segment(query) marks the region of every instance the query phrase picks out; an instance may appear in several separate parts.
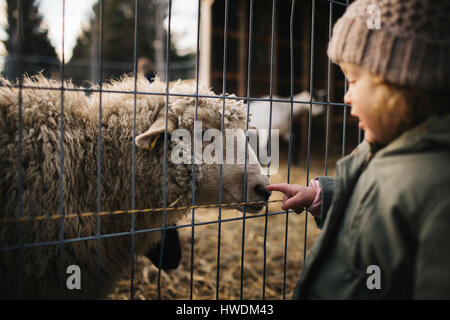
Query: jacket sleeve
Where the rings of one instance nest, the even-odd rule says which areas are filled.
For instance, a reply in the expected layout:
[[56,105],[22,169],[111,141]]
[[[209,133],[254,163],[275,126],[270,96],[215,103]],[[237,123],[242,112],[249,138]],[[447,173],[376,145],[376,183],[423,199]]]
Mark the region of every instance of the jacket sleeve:
[[332,177],[324,176],[320,176],[314,179],[319,181],[321,186],[322,192],[322,200],[320,208],[320,215],[314,219],[318,228],[322,229],[326,219],[327,213],[331,203],[336,178]]
[[446,199],[444,202],[440,201],[440,204],[435,205],[433,210],[424,212],[425,217],[419,231],[417,258],[416,263],[413,299],[450,299],[450,204],[450,200]]

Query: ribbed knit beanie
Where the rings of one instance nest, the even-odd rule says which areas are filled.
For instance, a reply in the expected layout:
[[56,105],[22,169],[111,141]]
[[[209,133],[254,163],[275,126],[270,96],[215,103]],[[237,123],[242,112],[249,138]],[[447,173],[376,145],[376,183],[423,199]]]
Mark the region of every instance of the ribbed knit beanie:
[[328,49],[328,54],[331,60],[336,63],[346,62],[367,68],[371,72],[381,76],[389,82],[403,86],[425,90],[441,91],[450,89],[450,0],[357,0],[349,6],[344,14],[335,24]]

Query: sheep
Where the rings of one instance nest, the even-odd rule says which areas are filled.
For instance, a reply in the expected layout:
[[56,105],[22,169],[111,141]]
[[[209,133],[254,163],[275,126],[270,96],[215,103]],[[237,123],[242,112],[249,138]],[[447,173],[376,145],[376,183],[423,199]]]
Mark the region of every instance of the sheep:
[[[252,134],[258,134],[258,143],[259,153],[260,155],[263,149],[266,155],[269,141],[270,107],[270,101],[254,101],[249,103],[249,112],[251,116],[249,120],[249,126],[257,130],[258,131],[253,130]],[[273,96],[272,100],[284,100],[288,102],[272,101],[272,117],[271,130],[278,130],[278,134],[285,142],[289,142],[289,120],[291,109],[290,97],[284,98],[276,96]],[[293,102],[293,119],[304,112],[309,112],[310,108],[310,103],[305,103]],[[293,101],[310,101],[311,97],[308,91],[305,90],[293,96]],[[321,105],[312,105],[312,116],[318,116],[324,112],[324,107]],[[320,95],[324,94],[323,90],[319,90],[316,92]],[[271,140],[275,139],[274,132],[272,132]],[[269,100],[271,97],[264,97],[265,100]],[[314,97],[311,101],[315,101]]]
[[[133,115],[136,104],[135,175],[135,209],[163,207],[164,163],[164,134],[166,127],[166,85],[157,78],[151,83],[141,76],[136,77],[128,75],[104,84],[101,96],[97,89],[88,94],[68,81],[63,84],[67,91],[61,92],[61,83],[39,76],[24,78],[22,92],[5,79],[0,79],[0,172],[2,179],[0,187],[0,219],[16,219],[19,214],[19,126],[19,98],[22,106],[21,178],[22,192],[21,212],[24,217],[48,216],[60,213],[60,103],[63,94],[64,120],[63,151],[63,215],[97,211],[97,177],[98,117],[101,97],[102,115],[101,140],[101,211],[107,211],[131,209]],[[105,298],[130,265],[132,237],[128,235],[102,238],[99,244],[96,239],[18,249],[7,249],[18,244],[30,244],[59,240],[60,220],[46,219],[23,222],[0,222],[0,298]],[[187,207],[192,204],[192,188],[193,164],[175,164],[169,155],[177,143],[169,138],[176,128],[183,128],[193,133],[196,104],[196,87],[191,83],[175,82],[169,93],[189,95],[170,96],[168,102],[167,131],[169,135],[167,150],[167,195],[166,204]],[[195,204],[215,204],[219,202],[219,164],[201,163],[195,166]],[[257,161],[247,163],[247,201],[260,203],[246,205],[246,212],[259,212],[270,195],[264,188],[269,182],[250,147],[248,156]],[[198,99],[198,118],[204,128],[221,129],[223,99],[217,98],[211,90],[200,87]],[[243,188],[244,164],[223,164],[222,203],[240,203],[244,201]],[[62,234],[65,240],[97,235],[97,216],[90,215],[63,220]],[[246,110],[242,102],[228,95],[223,120],[225,128],[245,129]],[[101,235],[131,231],[132,223],[131,214],[99,216]],[[142,232],[134,235],[134,251],[137,257],[159,244],[162,232]],[[136,230],[162,227],[162,213],[134,213]],[[79,266],[81,273],[81,289],[68,290],[66,268],[71,265]],[[189,211],[166,211],[166,225],[173,225]],[[97,280],[98,250],[100,250],[100,278]],[[129,94],[136,89],[138,93],[149,92],[157,94]],[[243,210],[243,205],[235,205],[236,209]]]

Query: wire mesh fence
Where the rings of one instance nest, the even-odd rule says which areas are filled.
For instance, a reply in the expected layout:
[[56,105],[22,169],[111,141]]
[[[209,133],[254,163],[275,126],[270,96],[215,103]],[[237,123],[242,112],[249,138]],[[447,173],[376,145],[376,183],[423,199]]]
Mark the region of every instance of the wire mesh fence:
[[[68,82],[64,48],[66,1],[62,0],[61,39],[63,47],[58,79],[51,81],[32,81],[21,76],[15,81],[2,80],[2,149],[4,177],[0,223],[2,268],[2,295],[7,298],[28,297],[71,297],[223,299],[289,299],[312,239],[310,228],[314,227],[306,215],[291,217],[291,211],[279,211],[280,199],[248,196],[254,192],[262,194],[253,183],[254,172],[247,158],[253,147],[245,142],[244,161],[239,167],[241,178],[233,182],[227,166],[220,162],[214,177],[217,194],[214,203],[202,203],[202,186],[197,183],[206,170],[194,160],[189,168],[189,185],[183,191],[188,197],[175,196],[172,182],[174,165],[169,160],[173,150],[171,124],[175,99],[189,99],[191,110],[190,124],[194,136],[204,116],[202,106],[212,101],[222,142],[226,139],[226,129],[232,126],[226,112],[239,103],[245,118],[241,127],[247,133],[251,128],[251,103],[264,102],[269,105],[268,130],[272,131],[274,104],[290,109],[285,121],[289,139],[284,146],[280,169],[267,166],[265,174],[274,182],[308,184],[312,175],[329,175],[329,161],[343,156],[362,139],[348,118],[349,107],[341,101],[347,87],[345,79],[335,71],[329,59],[319,59],[331,34],[333,23],[350,2],[325,0],[297,1],[235,1],[231,0],[197,1],[196,46],[193,80],[176,84],[171,81],[173,72],[171,27],[173,23],[172,0],[167,1],[167,34],[165,46],[165,79],[143,85],[138,70],[141,19],[146,19],[139,11],[141,1],[134,0],[134,45],[132,75],[115,82],[105,78],[104,39],[105,0],[98,1],[97,83],[90,87],[75,86]],[[160,118],[154,113],[148,123],[161,119],[161,129],[146,150],[139,149],[135,141],[142,133],[142,101],[156,101]],[[206,16],[213,17],[208,26],[213,32],[211,37],[210,84],[219,94],[203,89],[200,79],[202,53],[202,21]],[[57,97],[51,112],[58,121],[43,129],[29,125],[31,109],[49,97]],[[85,133],[76,129],[87,119],[94,119],[88,149],[71,153],[77,146],[70,145],[71,136]],[[118,116],[128,106],[126,130],[113,147],[105,136],[111,133],[112,117]],[[136,255],[148,252],[147,242],[159,243],[152,250],[153,276],[146,276],[145,285],[140,281],[142,260]],[[166,271],[171,255],[176,255],[183,251],[182,271]],[[52,169],[53,180],[37,179],[30,168],[36,165],[44,172]],[[156,150],[160,152],[159,162],[140,167],[143,157]],[[21,64],[31,59],[17,46],[13,55],[20,72]],[[45,138],[31,138],[50,131],[55,136],[50,149],[45,149]],[[303,126],[304,153],[296,143],[296,125]],[[293,111],[296,103],[308,106],[300,123]],[[73,106],[87,98],[94,106],[84,113]],[[309,90],[309,99],[296,101],[295,95],[299,88]],[[228,188],[240,190],[237,201],[229,201]],[[264,67],[268,74],[264,85],[255,78]],[[267,36],[262,39],[257,29],[263,24],[269,25]],[[267,151],[269,156],[279,151],[268,138]],[[316,105],[324,108],[318,120],[312,116]],[[123,105],[110,112],[112,96]],[[16,32],[17,39],[23,37],[23,24],[19,21]],[[313,98],[318,88],[327,91],[322,99]],[[193,139],[192,151],[202,147],[202,140]],[[270,21],[261,21],[261,10],[269,12]],[[28,156],[34,147],[40,155],[35,161]],[[143,170],[153,171],[157,166],[159,175],[145,176]],[[78,113],[79,120],[67,120],[67,113]],[[95,265],[95,272],[86,275],[87,265]],[[207,268],[201,255],[212,257]],[[296,156],[306,161],[300,165],[293,162]],[[221,59],[221,74],[213,72]],[[126,161],[120,162],[124,150],[129,153]],[[80,289],[74,275],[81,272]],[[124,269],[109,265],[119,260]],[[88,180],[78,179],[76,175],[91,175]],[[37,123],[47,116],[34,114]],[[23,2],[17,0],[18,18]],[[225,209],[231,208],[240,210],[230,215]],[[45,160],[54,156],[51,169]],[[55,205],[40,207],[47,200]],[[153,226],[145,225],[152,215]],[[263,211],[254,214],[254,205]],[[324,156],[312,152],[322,149]],[[57,291],[49,287],[58,283]],[[85,210],[72,212],[72,207]],[[273,230],[277,241],[272,243]],[[141,200],[147,196],[155,201]],[[273,285],[272,278],[277,278],[277,284]],[[268,54],[261,60],[263,50]],[[237,40],[239,51],[234,51]],[[116,207],[124,202],[127,207]],[[224,159],[223,148],[219,158]],[[179,221],[174,223],[175,212]]]

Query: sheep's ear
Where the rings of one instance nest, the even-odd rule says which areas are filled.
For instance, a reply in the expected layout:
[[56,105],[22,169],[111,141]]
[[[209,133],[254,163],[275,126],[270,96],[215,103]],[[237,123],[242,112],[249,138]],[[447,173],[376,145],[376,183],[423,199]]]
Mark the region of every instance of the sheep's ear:
[[[139,135],[135,138],[135,142],[136,146],[149,150],[153,149],[159,137],[164,134],[165,130],[165,116],[159,116],[156,120],[150,127],[147,131]],[[176,126],[174,121],[169,118],[167,122],[168,122],[168,134],[170,134],[174,131]]]

